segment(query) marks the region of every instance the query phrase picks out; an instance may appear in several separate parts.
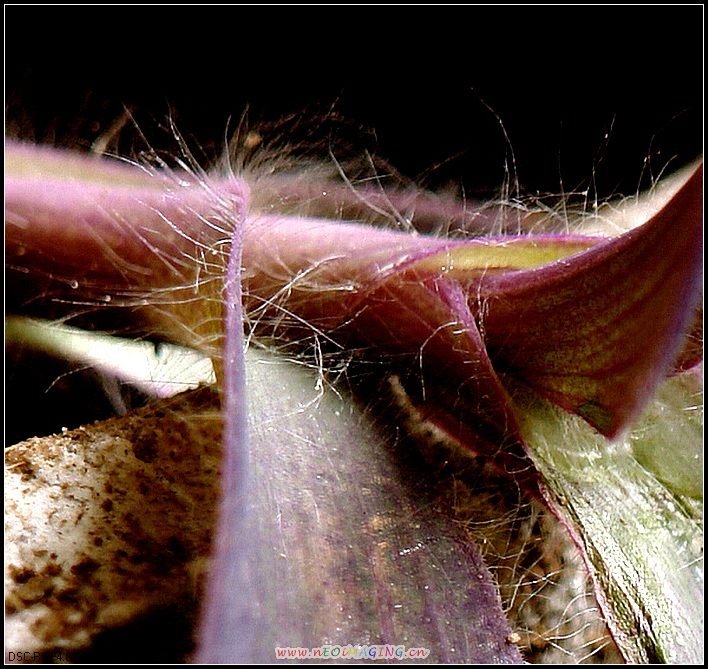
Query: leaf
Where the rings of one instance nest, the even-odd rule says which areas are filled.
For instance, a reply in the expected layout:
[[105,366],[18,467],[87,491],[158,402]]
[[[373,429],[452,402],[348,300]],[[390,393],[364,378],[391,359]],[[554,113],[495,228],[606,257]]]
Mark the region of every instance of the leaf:
[[484,304],[482,323],[490,355],[501,371],[520,379],[562,407],[581,416],[606,436],[614,437],[631,424],[677,361],[700,299],[702,256],[702,167],[697,168],[683,186],[650,221],[616,239],[603,243],[574,257],[532,270],[485,278],[477,297]]
[[91,368],[106,376],[116,378],[137,388],[152,397],[170,397],[201,385],[210,385],[216,382],[212,362],[192,349],[161,343],[158,350],[152,342],[122,339],[99,333],[89,333],[79,329],[21,317],[7,317],[5,321],[6,344],[11,343],[46,353],[70,362],[74,361]]
[[[47,302],[79,288],[92,304],[100,303],[100,291],[118,289],[158,330],[214,352],[225,342],[224,364],[216,370],[224,385],[227,454],[223,522],[249,522],[260,514],[249,511],[252,455],[246,445],[245,366],[242,356],[242,289],[250,336],[289,339],[296,347],[311,342],[381,362],[401,374],[407,391],[423,415],[470,449],[486,454],[518,483],[544,496],[594,560],[593,516],[569,512],[559,491],[566,484],[581,501],[588,491],[572,488],[577,472],[541,462],[544,451],[531,427],[538,403],[526,393],[537,392],[613,438],[624,432],[647,406],[661,381],[673,368],[686,369],[698,359],[700,280],[702,246],[701,167],[643,225],[614,239],[569,235],[509,236],[477,240],[445,240],[328,220],[245,212],[245,187],[237,180],[174,174],[134,175],[113,194],[88,182],[94,201],[83,199],[80,181],[86,176],[70,159],[69,185],[56,176],[64,158],[47,154],[40,158],[40,176],[23,166],[12,178],[8,208],[10,261],[16,273],[32,275],[44,270],[48,287],[38,291]],[[618,597],[616,631],[639,620],[640,650],[626,645],[630,657],[651,658],[676,656],[660,627],[671,624],[659,609],[657,620],[622,615]],[[64,268],[77,258],[53,253],[53,239],[76,243],[84,239],[100,256],[87,285],[74,287]],[[664,466],[662,452],[639,440],[634,453],[662,481],[676,490],[696,491],[697,481],[686,477],[679,466]],[[610,455],[614,448],[584,424],[544,415],[551,432],[561,423],[586,431]],[[597,568],[598,581],[609,594],[622,579],[620,566],[616,581]],[[135,264],[127,268],[115,258],[124,243]],[[665,527],[682,522],[665,500]],[[226,531],[219,531],[223,556],[233,555]],[[55,201],[64,186],[69,204],[57,214]],[[68,234],[61,228],[72,216],[83,222]],[[610,542],[597,552],[601,562],[615,550]],[[608,499],[618,491],[619,480],[608,479]],[[660,494],[641,483],[635,496]],[[220,565],[220,574],[239,566],[232,560]],[[215,259],[196,263],[210,247]],[[40,186],[44,177],[51,186],[45,195]],[[109,182],[115,177],[111,167],[103,174]],[[678,624],[692,624],[690,612]],[[212,602],[224,594],[211,590]],[[222,601],[213,610],[226,613]],[[218,310],[225,297],[226,315]]]
[[74,317],[81,311],[129,308],[131,325],[135,329],[205,350],[213,357],[220,357],[223,332],[221,294],[231,232],[240,225],[245,212],[246,187],[241,180],[222,180],[217,191],[187,172],[147,169],[47,147],[40,147],[9,141],[5,153],[5,199],[6,261],[10,310],[42,317]]
[[319,391],[317,373],[268,353],[248,351],[247,384],[249,407],[250,467],[236,503],[226,498],[212,575],[211,592],[199,658],[201,662],[272,661],[274,646],[312,648],[329,644],[399,644],[429,648],[432,662],[521,662],[517,648],[506,641],[511,632],[501,610],[498,595],[478,552],[448,511],[437,506],[435,489],[411,459],[373,419],[348,398],[323,385]]
[[586,561],[597,584],[596,593],[618,644],[630,663],[703,663],[703,511],[695,498],[702,500],[702,400],[694,378],[684,373],[664,383],[655,399],[626,437],[609,444],[581,420],[526,392],[516,396],[523,408],[521,429],[544,480],[546,500],[583,548]]
[[[430,345],[443,329],[459,330],[457,341],[465,337],[473,317],[495,371],[521,380],[567,410],[577,413],[608,437],[615,436],[636,417],[679,356],[700,299],[702,246],[701,166],[648,222],[615,239],[586,238],[573,235],[542,235],[534,237],[506,237],[456,242],[384,232],[333,222],[270,216],[252,221],[245,231],[244,244],[248,300],[268,305],[264,320],[295,339],[308,324],[349,345],[365,343],[392,354],[420,355],[431,369],[442,368],[444,384],[462,388],[469,378],[466,364],[479,344],[471,341],[460,348]],[[451,309],[439,286],[457,282],[468,298]],[[467,423],[484,420],[484,410],[473,411]],[[473,403],[479,387],[472,383],[469,404]]]
[[[312,648],[327,645],[360,646],[422,647],[430,650],[430,661],[521,662],[495,587],[478,551],[449,509],[441,506],[436,484],[390,429],[379,423],[370,408],[362,411],[349,395],[324,385],[316,372],[268,352],[247,352],[248,429],[241,442],[224,442],[236,453],[248,446],[246,474],[231,476],[221,469],[228,491],[221,504],[221,529],[215,533],[211,510],[218,496],[216,481],[219,430],[216,396],[205,389],[130,414],[53,438],[19,444],[5,454],[11,472],[7,500],[11,510],[8,601],[12,603],[7,629],[13,643],[37,653],[57,647],[79,651],[108,627],[133,622],[162,607],[175,606],[187,615],[214,534],[217,547],[210,573],[211,597],[201,643],[203,662],[274,661],[276,647]],[[113,340],[112,374],[132,380],[132,367],[121,370],[121,358],[126,349],[142,349],[140,344],[84,332],[78,349],[76,330],[18,319],[11,322],[14,335],[29,331],[36,343],[45,338],[58,354],[63,348],[79,359],[91,360]],[[68,604],[63,592],[77,592]]]

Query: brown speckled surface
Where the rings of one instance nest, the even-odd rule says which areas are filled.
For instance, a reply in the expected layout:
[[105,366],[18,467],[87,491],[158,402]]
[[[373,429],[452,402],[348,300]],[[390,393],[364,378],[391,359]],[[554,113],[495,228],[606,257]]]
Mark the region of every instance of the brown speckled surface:
[[58,648],[68,653],[86,648],[104,632],[166,608],[195,607],[207,562],[217,494],[221,428],[217,397],[205,389],[137,411],[127,417],[113,419],[55,436],[24,441],[6,450],[5,499],[5,545],[6,651],[49,652]]

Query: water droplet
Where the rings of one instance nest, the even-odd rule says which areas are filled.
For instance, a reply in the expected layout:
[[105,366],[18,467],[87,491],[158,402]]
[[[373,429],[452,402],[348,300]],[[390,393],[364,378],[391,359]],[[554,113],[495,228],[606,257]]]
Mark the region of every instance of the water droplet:
[[167,356],[168,350],[167,345],[163,342],[154,342],[153,344],[155,356],[159,359],[163,359]]
[[111,299],[111,295],[108,295],[108,294],[104,296],[103,299],[104,302],[110,302],[112,298]]
[[73,280],[69,282],[69,286],[73,289],[77,289],[79,287],[79,283],[77,280]]

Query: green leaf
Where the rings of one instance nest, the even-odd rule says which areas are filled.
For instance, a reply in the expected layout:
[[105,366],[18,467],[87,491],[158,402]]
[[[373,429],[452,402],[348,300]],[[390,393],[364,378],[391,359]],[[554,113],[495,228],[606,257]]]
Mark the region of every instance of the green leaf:
[[618,644],[629,662],[703,663],[703,517],[697,498],[702,499],[702,401],[694,379],[684,374],[666,381],[658,395],[631,431],[620,439],[609,443],[580,419],[521,389],[516,394],[522,431],[546,484],[546,501],[566,525],[583,550],[597,585],[596,593]]

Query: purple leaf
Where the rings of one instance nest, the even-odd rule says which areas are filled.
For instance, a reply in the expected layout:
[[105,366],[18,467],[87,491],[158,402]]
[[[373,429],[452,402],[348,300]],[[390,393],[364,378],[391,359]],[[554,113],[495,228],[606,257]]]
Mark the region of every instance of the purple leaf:
[[[221,368],[225,428],[222,502],[201,641],[203,661],[273,661],[274,646],[319,646],[326,643],[400,644],[430,648],[433,661],[521,662],[492,581],[478,551],[447,511],[436,507],[434,489],[429,490],[368,414],[330,391],[307,404],[314,379],[304,371],[275,358],[268,361],[250,359],[251,378],[246,381],[241,300],[241,241],[244,187],[236,181],[198,183],[171,175],[164,177],[98,162],[43,150],[10,145],[8,154],[14,169],[6,185],[7,253],[13,270],[33,277],[41,271],[48,280],[39,295],[47,302],[73,295],[100,305],[103,294],[132,299],[154,324],[170,324],[164,312],[185,320],[185,329],[194,329],[205,316],[184,310],[181,297],[192,290],[225,299],[225,344]],[[217,250],[210,272],[223,271],[223,247],[229,249],[224,290],[214,283],[204,292],[194,259]],[[382,232],[405,249],[422,247],[424,241]],[[89,261],[79,281],[76,269],[88,255]],[[150,300],[166,288],[172,289],[166,300]],[[180,338],[179,322],[171,335]],[[273,365],[286,366],[272,375]]]
[[[208,181],[197,181],[193,175],[144,169],[66,151],[10,142],[6,143],[5,203],[6,249],[9,307],[16,311],[46,314],[61,316],[75,314],[78,306],[93,307],[130,306],[133,319],[152,331],[185,344],[200,346],[213,354],[220,346],[223,332],[221,294],[230,236],[243,218],[247,189],[242,182],[234,179],[220,181],[216,191]],[[204,313],[210,300],[218,301],[209,314]]]
[[328,388],[318,392],[316,373],[272,354],[249,351],[247,357],[249,449],[244,453],[245,440],[225,442],[250,462],[246,473],[230,471],[223,477],[226,486],[199,656],[199,662],[273,662],[275,647],[312,647],[355,644],[400,644],[431,649],[430,662],[520,663],[517,646],[506,641],[511,631],[501,610],[498,595],[480,554],[447,509],[440,507],[434,490],[404,444],[397,445],[369,412]]
[[679,357],[700,298],[702,257],[702,166],[693,174],[675,196],[645,225],[567,260],[556,262],[546,267],[485,278],[477,290],[485,308],[481,320],[492,359],[504,373],[513,374],[562,407],[583,417],[606,436],[615,436],[635,419]]
[[[512,236],[452,241],[342,222],[245,211],[245,186],[235,179],[199,179],[177,173],[152,173],[83,159],[9,145],[11,173],[6,179],[6,256],[15,276],[44,273],[43,300],[79,298],[98,305],[102,294],[115,295],[138,307],[156,330],[213,352],[225,342],[223,365],[217,374],[223,379],[227,456],[224,471],[224,502],[204,633],[203,659],[265,659],[279,630],[299,643],[317,645],[316,619],[340,626],[345,622],[317,608],[297,584],[316,582],[327,564],[338,575],[337,586],[349,603],[352,586],[336,567],[343,536],[361,536],[353,569],[372,594],[364,620],[379,620],[372,633],[388,641],[398,629],[427,630],[442,659],[453,659],[448,648],[461,648],[465,623],[445,637],[436,621],[452,624],[452,613],[488,600],[486,589],[464,591],[458,599],[440,583],[431,604],[416,588],[426,567],[378,557],[377,536],[345,523],[341,536],[327,525],[295,513],[290,524],[275,528],[272,519],[277,508],[330,509],[331,518],[342,516],[332,491],[311,481],[306,505],[294,490],[319,468],[327,481],[343,476],[336,487],[346,500],[355,500],[363,485],[346,477],[371,462],[375,497],[362,502],[353,517],[372,511],[387,518],[402,507],[421,519],[422,534],[394,533],[399,546],[429,546],[434,560],[460,560],[462,579],[481,572],[477,552],[456,538],[445,518],[426,516],[381,450],[366,451],[371,439],[343,422],[338,436],[326,421],[327,411],[291,410],[308,420],[291,424],[281,410],[287,394],[275,387],[249,406],[245,405],[241,289],[251,336],[317,342],[381,361],[402,376],[408,394],[421,413],[467,447],[484,454],[526,488],[537,493],[544,484],[529,452],[512,395],[521,383],[586,420],[605,436],[616,436],[639,414],[671,367],[684,368],[696,361],[702,246],[701,167],[649,222],[615,239],[569,235]],[[414,610],[433,611],[431,629],[397,616],[392,592],[401,591]],[[259,437],[259,425],[273,422],[292,437],[284,453],[269,435]],[[335,473],[325,450],[329,430],[341,461]],[[241,594],[243,605],[231,608],[233,594],[220,587],[227,582]],[[286,612],[307,608],[310,627]],[[284,565],[272,558],[278,541],[286,546]],[[427,537],[445,537],[437,555]],[[75,270],[88,253],[89,261],[80,280]],[[359,415],[354,424],[367,431],[374,428]],[[392,479],[397,486],[378,489],[374,482]],[[501,631],[498,619],[488,628]],[[499,645],[490,652],[501,659]]]
[[[695,362],[695,350],[678,360],[699,301],[702,251],[701,168],[648,223],[614,240],[570,236],[512,237],[453,242],[313,220],[269,217],[250,224],[245,241],[249,301],[265,303],[264,320],[296,331],[312,325],[349,344],[367,344],[392,354],[418,355],[427,382],[441,375],[445,386],[457,388],[463,403],[470,385],[468,405],[481,396],[498,397],[499,387],[482,391],[478,381],[470,384],[470,365],[488,354],[497,373],[512,375],[566,409],[579,414],[606,436],[614,436],[636,417],[672,366]],[[450,286],[456,281],[467,297],[449,304]],[[476,425],[488,415],[488,405],[473,411],[467,423]],[[505,409],[496,421],[513,428]],[[447,328],[456,340],[443,343]],[[278,309],[296,319],[278,318]]]

